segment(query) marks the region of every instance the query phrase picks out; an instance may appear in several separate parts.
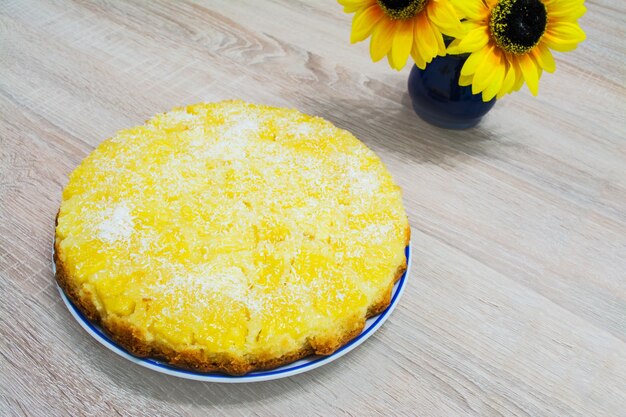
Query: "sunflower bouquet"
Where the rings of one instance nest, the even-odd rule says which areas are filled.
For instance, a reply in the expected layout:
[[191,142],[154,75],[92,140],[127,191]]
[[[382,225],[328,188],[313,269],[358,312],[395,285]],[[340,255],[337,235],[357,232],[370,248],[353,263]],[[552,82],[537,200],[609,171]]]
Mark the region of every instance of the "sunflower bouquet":
[[419,69],[424,69],[436,56],[468,54],[458,80],[459,86],[471,86],[472,94],[480,94],[485,102],[519,90],[525,83],[533,95],[538,94],[539,80],[543,71],[552,72],[557,68],[551,51],[567,52],[574,49],[586,38],[577,21],[586,11],[583,0],[338,0],[346,13],[354,13],[351,36],[351,43],[362,41],[370,37],[370,54],[373,61],[378,61],[386,56],[391,67],[397,70],[403,69],[410,55]]

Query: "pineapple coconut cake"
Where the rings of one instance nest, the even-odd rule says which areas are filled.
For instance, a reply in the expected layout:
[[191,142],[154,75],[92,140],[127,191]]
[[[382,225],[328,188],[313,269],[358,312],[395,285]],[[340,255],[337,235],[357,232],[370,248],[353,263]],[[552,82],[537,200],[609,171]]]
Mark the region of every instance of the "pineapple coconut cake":
[[134,355],[159,359],[183,368],[236,375],[278,366],[312,354],[329,355],[361,332],[366,319],[383,311],[389,305],[392,287],[406,268],[405,248],[409,241],[410,228],[401,201],[401,192],[378,157],[350,133],[321,118],[308,116],[293,110],[250,104],[240,101],[195,104],[158,115],[141,126],[123,130],[99,145],[72,173],[63,194],[57,221],[55,245],[56,279],[69,298],[87,318],[104,329],[110,337]]

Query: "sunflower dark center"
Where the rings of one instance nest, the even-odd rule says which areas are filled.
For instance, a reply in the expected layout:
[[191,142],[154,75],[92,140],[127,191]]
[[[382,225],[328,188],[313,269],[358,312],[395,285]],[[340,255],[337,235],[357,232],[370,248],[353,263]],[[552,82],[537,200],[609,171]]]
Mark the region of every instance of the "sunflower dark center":
[[423,10],[428,1],[429,0],[377,0],[377,2],[386,15],[392,19],[408,19],[414,17],[419,12]]
[[490,25],[491,32],[498,46],[511,53],[520,54],[526,53],[538,44],[546,29],[547,25],[547,10],[545,5],[539,0],[500,0],[491,12]]

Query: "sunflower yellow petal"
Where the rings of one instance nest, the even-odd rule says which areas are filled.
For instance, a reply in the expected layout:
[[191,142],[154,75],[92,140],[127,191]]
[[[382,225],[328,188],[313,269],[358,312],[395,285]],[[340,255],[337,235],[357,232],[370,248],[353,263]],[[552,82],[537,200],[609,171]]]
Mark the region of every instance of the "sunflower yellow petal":
[[466,76],[460,75],[459,80],[459,85],[462,86],[467,86],[471,85],[473,78],[473,76],[472,75]]
[[457,11],[460,17],[469,19],[474,20],[478,20],[482,18],[490,11],[482,1],[456,0],[451,0],[451,2]]
[[488,52],[488,48],[484,48],[471,54],[466,61],[461,70],[461,75],[471,75],[475,73],[479,65],[481,65],[485,58],[486,53]]
[[543,41],[546,46],[553,50],[560,52],[569,52],[575,50],[577,47],[579,42],[564,42],[550,37],[545,34]]
[[352,13],[367,7],[376,2],[373,0],[338,0],[338,3],[342,5],[345,13]]
[[529,54],[525,54],[518,57],[518,62],[523,75],[523,77],[531,92],[535,97],[538,93],[539,72],[536,65]]
[[[428,18],[432,23],[431,27],[437,43],[437,49],[436,54],[439,56],[446,56],[446,47],[442,33],[442,25],[451,25],[453,26],[458,25],[456,32],[460,35],[462,31],[459,20],[456,16],[456,12],[449,2],[448,0],[443,1],[432,1],[427,4],[427,12]],[[448,10],[448,15],[444,17],[434,17],[434,13],[433,10],[441,5],[442,3],[452,10]],[[453,19],[453,22],[446,22],[446,19]],[[450,30],[446,30],[445,33],[450,33]],[[439,22],[435,21],[439,18]]]
[[482,48],[487,44],[489,40],[489,36],[488,27],[477,27],[471,31],[461,39],[461,41],[458,45],[458,49],[462,53],[473,52],[478,50]]
[[351,40],[350,38],[351,44],[365,40],[371,33],[374,27],[380,20],[384,14],[378,5],[373,5],[365,9],[362,9],[355,14],[352,25]]
[[560,21],[553,24],[548,25],[546,33],[563,41],[572,42],[579,42],[583,41],[586,37],[584,32],[577,23],[567,22]]
[[340,5],[345,6],[355,6],[362,7],[373,2],[370,0],[337,0]]
[[488,87],[495,75],[495,71],[499,63],[498,58],[494,53],[494,46],[490,46],[485,54],[483,61],[477,67],[472,84],[472,90],[473,94],[478,94]]
[[434,31],[434,35],[437,41],[437,55],[440,56],[445,56],[446,54],[446,48],[442,33],[437,30],[438,31]]
[[586,36],[584,32],[577,24],[568,22],[559,22],[548,26],[547,30],[542,39],[545,44],[552,49],[562,52],[570,51],[576,48],[578,44],[586,39]]
[[446,50],[447,53],[450,54],[461,54],[461,52],[458,47],[461,41],[461,39],[455,39],[449,44]]
[[415,63],[417,67],[421,69],[425,69],[426,65],[426,63],[422,57],[420,52],[418,51],[417,46],[415,42],[414,41],[412,47],[411,52],[411,56]]
[[468,33],[472,30],[476,28],[483,27],[485,26],[485,23],[481,21],[462,21],[461,24],[462,29],[464,34]]
[[519,64],[518,58],[514,59],[515,71],[516,78],[513,86],[512,91],[519,91],[522,87],[523,86],[525,81],[524,78],[521,68]]
[[[493,75],[489,84],[483,91],[482,94],[483,101],[487,102],[494,98],[501,88],[504,80],[505,74],[505,65],[501,58],[499,58],[498,63],[494,68]],[[498,53],[495,54],[498,55]]]
[[392,68],[393,68],[399,71],[404,67],[410,54],[413,43],[414,24],[412,19],[400,20],[396,25],[396,30],[394,35],[390,54],[392,55]]
[[506,73],[502,83],[502,85],[497,95],[498,99],[511,92],[515,83],[516,79],[516,75],[515,66],[510,64],[506,66]]
[[387,57],[388,63],[391,68],[396,69],[396,65],[393,60],[393,56],[391,51],[391,49],[387,55]]
[[386,56],[391,48],[393,39],[394,29],[394,21],[383,17],[375,26],[372,32],[370,47],[370,54],[373,61],[376,62]]
[[553,73],[556,69],[556,64],[549,48],[540,43],[540,44],[531,50],[531,52],[535,60],[542,68],[548,72]]
[[415,37],[414,41],[420,54],[425,62],[429,63],[437,54],[438,47],[437,42],[429,21],[426,15],[422,13],[417,16],[415,20],[415,28],[414,26]]
[[461,25],[460,20],[457,15],[457,12],[449,0],[434,0],[427,3],[426,12],[429,20],[438,27],[438,30],[450,36],[459,37],[463,35],[463,29]]
[[584,15],[587,9],[582,3],[578,3],[575,1],[567,1],[565,2],[555,2],[547,3],[548,13],[549,19],[554,20],[563,20],[567,21],[574,22],[578,19]]

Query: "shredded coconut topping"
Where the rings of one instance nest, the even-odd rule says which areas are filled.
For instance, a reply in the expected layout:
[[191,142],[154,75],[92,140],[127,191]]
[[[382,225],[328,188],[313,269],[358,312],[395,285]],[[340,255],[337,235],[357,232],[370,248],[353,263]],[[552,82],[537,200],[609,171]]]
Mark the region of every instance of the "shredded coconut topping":
[[352,135],[321,119],[286,110],[234,101],[190,106],[156,116],[145,125],[119,132],[113,139],[104,142],[75,170],[65,191],[57,232],[63,252],[82,281],[95,286],[98,305],[171,344],[198,345],[213,351],[254,351],[266,346],[287,350],[300,346],[308,336],[325,333],[356,313],[364,315],[368,305],[380,298],[404,260],[404,231],[408,227],[399,192],[379,159]]
[[99,237],[108,242],[114,242],[120,240],[125,240],[129,238],[133,232],[133,219],[129,207],[124,203],[120,203],[113,208],[105,210],[104,219],[99,225]]

